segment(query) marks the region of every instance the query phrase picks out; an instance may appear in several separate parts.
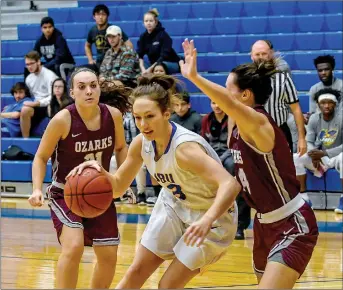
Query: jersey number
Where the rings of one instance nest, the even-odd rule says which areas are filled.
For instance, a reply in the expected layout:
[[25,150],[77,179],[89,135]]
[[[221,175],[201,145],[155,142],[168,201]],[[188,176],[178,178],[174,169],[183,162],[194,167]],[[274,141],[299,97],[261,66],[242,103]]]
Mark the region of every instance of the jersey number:
[[103,152],[101,151],[96,153],[94,153],[96,154],[92,153],[87,154],[84,158],[86,161],[95,160],[101,165],[102,165],[102,156]]
[[186,199],[186,195],[182,192],[182,190],[180,186],[176,184],[170,184],[166,187],[169,189],[173,192],[174,196],[182,200],[185,200]]
[[239,168],[239,173],[238,171],[239,178],[243,187],[243,189],[249,193],[250,194],[251,194],[250,187],[244,171],[242,168]]

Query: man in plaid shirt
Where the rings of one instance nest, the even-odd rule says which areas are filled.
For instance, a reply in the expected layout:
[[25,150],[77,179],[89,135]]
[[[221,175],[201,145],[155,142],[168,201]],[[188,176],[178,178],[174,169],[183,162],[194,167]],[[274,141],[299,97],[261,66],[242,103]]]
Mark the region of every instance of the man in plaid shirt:
[[137,77],[140,75],[139,60],[137,53],[133,50],[123,45],[122,38],[122,32],[119,26],[112,25],[106,29],[106,37],[111,46],[111,47],[106,53],[100,67],[100,74],[99,79],[100,83],[104,81],[111,81],[118,85],[122,85],[134,88],[137,84]]

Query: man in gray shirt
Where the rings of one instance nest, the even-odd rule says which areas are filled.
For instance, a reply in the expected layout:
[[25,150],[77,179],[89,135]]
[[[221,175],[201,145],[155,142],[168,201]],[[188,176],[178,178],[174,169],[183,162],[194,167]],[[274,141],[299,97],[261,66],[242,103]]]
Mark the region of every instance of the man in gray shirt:
[[341,96],[341,100],[338,107],[342,110],[342,98],[343,80],[334,77],[333,71],[335,68],[335,60],[333,56],[329,55],[323,55],[325,56],[320,56],[314,59],[314,64],[318,73],[320,81],[311,87],[309,92],[310,98],[310,109],[309,113],[314,113],[319,111],[316,103],[314,99],[315,94],[319,91],[326,88],[331,88],[340,92]]
[[[342,146],[343,140],[342,113],[336,108],[341,98],[340,92],[330,88],[326,88],[319,91],[315,94],[314,99],[320,108],[320,112],[315,113],[310,117],[306,136],[308,152],[304,155],[300,157],[299,154],[294,154],[294,162],[298,179],[300,183],[304,199],[308,199],[306,192],[306,168],[314,172],[314,176],[321,177],[328,168],[335,168],[340,174],[341,182],[343,178],[342,171]],[[343,210],[340,212],[338,207],[335,212],[343,213]]]

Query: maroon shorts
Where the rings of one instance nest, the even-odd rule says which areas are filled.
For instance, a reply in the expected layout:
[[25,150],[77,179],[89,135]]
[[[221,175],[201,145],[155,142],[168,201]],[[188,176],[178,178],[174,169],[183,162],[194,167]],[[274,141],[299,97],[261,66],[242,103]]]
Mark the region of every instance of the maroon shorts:
[[120,239],[117,223],[117,215],[114,203],[113,202],[106,212],[99,216],[94,218],[82,218],[72,212],[67,206],[63,197],[59,194],[53,195],[50,191],[49,198],[49,204],[52,220],[57,233],[57,237],[59,238],[62,232],[63,225],[72,228],[81,228],[84,232],[84,246],[96,246],[119,245]]
[[263,274],[268,261],[272,261],[279,262],[293,269],[302,275],[311,257],[319,234],[316,219],[313,210],[305,203],[300,209],[290,216],[280,221],[274,223],[264,224],[260,223],[257,217],[255,216],[253,229],[254,235],[253,258],[255,272],[258,273]]

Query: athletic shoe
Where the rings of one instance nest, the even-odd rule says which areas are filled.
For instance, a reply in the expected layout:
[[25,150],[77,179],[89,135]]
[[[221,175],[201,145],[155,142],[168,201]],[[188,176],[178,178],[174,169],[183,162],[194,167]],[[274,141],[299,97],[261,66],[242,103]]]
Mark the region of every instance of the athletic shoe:
[[157,200],[157,198],[158,197],[155,196],[147,198],[146,202],[148,206],[152,206],[152,208],[155,204]]
[[339,204],[337,208],[335,209],[335,213],[342,214],[343,214],[343,197],[340,197]]

